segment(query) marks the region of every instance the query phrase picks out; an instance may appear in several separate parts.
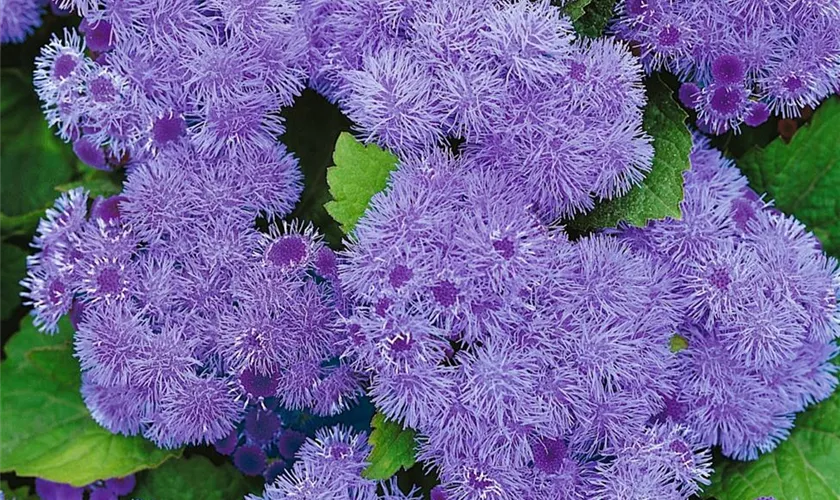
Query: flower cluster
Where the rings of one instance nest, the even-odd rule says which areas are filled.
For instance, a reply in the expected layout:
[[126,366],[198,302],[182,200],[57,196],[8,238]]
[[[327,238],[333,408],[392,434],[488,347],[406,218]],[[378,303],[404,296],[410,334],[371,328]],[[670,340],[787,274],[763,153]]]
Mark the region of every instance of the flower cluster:
[[35,490],[39,498],[43,500],[83,500],[85,492],[88,491],[88,500],[116,500],[121,496],[130,494],[136,486],[136,480],[134,474],[123,478],[114,478],[95,482],[82,487],[75,487],[71,485],[62,483],[56,483],[39,478],[35,478]]
[[0,43],[4,44],[9,43],[19,43],[23,41],[37,28],[41,25],[41,17],[49,0],[2,0],[0,3]]
[[[40,251],[30,258],[24,295],[34,310],[36,324],[44,331],[54,331],[57,319],[69,311],[76,325],[75,350],[83,371],[82,395],[95,420],[113,432],[131,435],[141,432],[164,448],[213,441],[225,438],[242,415],[243,401],[256,403],[273,396],[289,409],[310,408],[318,414],[335,414],[355,399],[358,389],[354,374],[341,364],[330,360],[337,356],[338,316],[334,256],[311,231],[271,225],[267,234],[253,229],[253,216],[232,197],[233,191],[217,185],[219,174],[183,156],[176,169],[163,167],[156,161],[134,168],[122,196],[95,200],[87,218],[86,196],[80,189],[65,193],[41,224],[34,244]],[[243,173],[228,180],[248,190],[249,180]],[[215,223],[198,223],[198,217],[211,217]],[[220,198],[209,196],[219,188]]]
[[[438,469],[444,494],[452,498],[636,498],[608,493],[624,477],[624,491],[657,491],[655,498],[671,498],[679,491],[689,495],[708,479],[709,461],[690,429],[668,422],[653,424],[677,388],[677,358],[669,351],[669,341],[678,324],[682,305],[677,277],[611,236],[594,236],[571,244],[562,231],[542,225],[521,193],[510,189],[509,180],[466,156],[456,160],[439,154],[420,162],[404,162],[393,175],[388,191],[375,196],[339,266],[346,293],[358,304],[348,323],[347,355],[360,372],[370,372],[370,393],[375,405],[389,418],[417,429],[421,436],[420,458]],[[638,450],[664,448],[661,458]]]
[[830,1],[746,0],[740,1],[718,0],[623,0],[618,7],[620,13],[613,27],[618,36],[638,45],[645,68],[649,71],[664,69],[677,74],[684,83],[680,91],[681,99],[686,106],[697,110],[699,127],[718,134],[738,127],[742,122],[754,127],[765,121],[771,113],[787,118],[798,116],[802,107],[814,107],[823,99],[840,88],[840,6]]
[[61,0],[60,6],[72,7],[84,16],[80,29],[84,34],[84,40],[74,31],[66,32],[63,38],[54,38],[38,58],[34,81],[48,120],[63,139],[73,142],[74,151],[86,164],[103,170],[130,162],[143,162],[185,137],[197,154],[210,160],[246,157],[253,162],[282,157],[275,140],[284,130],[279,108],[289,104],[305,85],[306,73],[302,28],[296,17],[298,3],[294,0],[257,1],[246,7],[227,0],[196,2],[189,0]]
[[[687,498],[708,481],[709,455],[702,448],[719,444],[726,455],[747,460],[773,448],[789,432],[795,412],[830,395],[836,384],[832,359],[838,326],[836,262],[823,255],[815,239],[797,221],[772,210],[751,191],[738,171],[698,139],[687,176],[682,220],[657,221],[644,228],[627,228],[570,242],[561,229],[547,227],[536,218],[528,201],[502,176],[468,154],[456,159],[441,154],[401,164],[387,191],[374,197],[340,262],[339,273],[356,307],[348,323],[347,355],[357,371],[370,373],[370,397],[386,416],[420,431],[420,458],[438,469],[446,498]],[[676,354],[672,348],[675,333],[689,346]]]
[[65,1],[85,16],[81,29],[85,39],[71,31],[42,49],[34,80],[48,119],[84,162],[104,170],[126,165],[126,179],[120,196],[94,200],[89,212],[87,195],[79,189],[64,194],[38,228],[24,292],[41,330],[53,332],[60,316],[71,311],[76,323],[75,349],[83,370],[83,396],[94,418],[110,431],[126,434],[142,433],[163,447],[220,440],[229,434],[247,406],[275,396],[283,408],[333,415],[355,400],[359,390],[355,374],[336,360],[341,295],[334,255],[311,228],[279,221],[293,209],[302,189],[297,160],[275,141],[283,130],[278,111],[302,89],[306,73],[298,56],[297,2],[274,0],[259,9],[242,9],[237,2],[129,1]]
[[828,361],[838,353],[833,341],[840,333],[840,312],[836,303],[840,281],[835,260],[824,255],[817,239],[794,218],[783,215],[749,189],[745,179],[730,161],[725,160],[702,139],[695,138],[691,171],[687,173],[681,220],[656,221],[643,230],[625,228],[619,238],[679,275],[686,303],[685,314],[679,332],[689,346],[679,353],[679,385],[674,397],[668,401],[667,418],[694,428],[705,445],[720,445],[724,454],[740,459],[753,459],[776,446],[792,428],[794,414],[814,402],[828,397],[836,386],[836,366]]
[[[75,352],[82,366],[82,395],[95,420],[114,433],[143,434],[163,448],[211,442],[245,473],[279,479],[266,490],[266,498],[415,498],[390,483],[362,479],[368,447],[365,435],[340,426],[302,432],[292,422],[292,414],[337,415],[366,392],[385,417],[418,430],[420,459],[440,475],[434,500],[688,498],[709,482],[711,445],[738,459],[752,459],[784,439],[798,410],[829,395],[836,385],[833,340],[840,331],[837,266],[798,221],[780,214],[747,187],[744,177],[697,138],[679,220],[654,221],[643,228],[624,227],[572,241],[548,221],[586,211],[597,201],[623,194],[649,171],[653,150],[642,128],[642,68],[621,41],[576,39],[566,18],[547,1],[428,0],[59,0],[84,16],[80,29],[53,39],[38,58],[34,81],[48,120],[85,163],[105,171],[125,166],[125,185],[120,195],[92,200],[80,188],[63,194],[39,225],[23,293],[41,331],[54,332],[60,316],[70,313],[76,327]],[[835,58],[837,13],[822,2],[797,2],[786,22],[811,29],[785,28],[775,3],[747,1],[732,20],[692,2],[626,2],[615,30],[641,46],[645,69],[669,68],[687,79],[681,97],[697,104],[701,121],[714,132],[813,103],[838,84],[822,63]],[[366,138],[394,150],[402,160],[385,191],[376,195],[339,256],[326,248],[313,228],[285,221],[303,189],[296,159],[276,140],[284,130],[280,114],[308,81],[352,118]],[[694,26],[712,21],[751,43],[731,43]],[[751,34],[775,26],[770,43]]]
[[361,478],[362,470],[367,466],[366,459],[370,450],[367,444],[367,436],[363,433],[356,433],[344,426],[335,426],[318,430],[314,439],[307,439],[296,455],[297,461],[292,469],[278,479],[276,483],[268,486],[263,497],[249,496],[245,500],[281,500],[289,498],[308,498],[326,500],[418,500],[422,497],[414,490],[405,495],[397,486],[395,480],[380,482]]
[[569,20],[547,0],[507,2],[491,0],[342,0],[311,2],[306,9],[314,87],[339,104],[367,140],[379,143],[405,158],[421,156],[453,140],[522,187],[544,218],[558,218],[591,209],[595,199],[608,199],[622,194],[642,179],[650,168],[653,150],[642,128],[641,107],[645,104],[640,65],[623,44],[607,39],[592,40],[576,39]]

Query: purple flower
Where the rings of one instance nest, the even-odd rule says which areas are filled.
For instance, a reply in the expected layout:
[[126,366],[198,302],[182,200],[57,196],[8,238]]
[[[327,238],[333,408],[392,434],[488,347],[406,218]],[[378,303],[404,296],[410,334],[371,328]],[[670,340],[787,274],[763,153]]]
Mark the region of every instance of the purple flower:
[[24,41],[41,23],[41,16],[46,5],[46,1],[42,0],[5,0],[0,9],[0,16],[3,20],[0,24],[0,43],[19,43]]
[[[683,99],[685,105],[698,109],[698,126],[717,134],[733,129],[737,131],[742,122],[754,127],[763,122],[769,112],[784,118],[798,117],[803,107],[815,106],[837,88],[839,75],[832,67],[840,51],[836,10],[822,8],[822,2],[796,2],[790,6],[775,2],[745,1],[741,2],[715,1],[701,4],[695,1],[651,2],[628,0],[618,4],[619,15],[611,27],[619,37],[640,44],[643,63],[648,72],[664,69],[674,72],[684,82],[702,90],[703,97],[691,105]],[[754,111],[743,109],[748,102],[758,102],[762,106]]]
[[83,399],[90,412],[93,419],[103,427],[114,433],[126,435],[135,435],[140,432],[153,407],[153,403],[149,396],[148,392],[138,387],[127,385],[115,385],[105,386],[97,384],[91,381],[89,375],[84,375],[81,391]]
[[182,382],[170,384],[163,393],[158,412],[152,421],[152,425],[144,432],[145,436],[163,448],[172,448],[186,444],[210,444],[228,435],[240,418],[241,406],[233,400],[224,381],[214,377],[192,375]]
[[437,105],[426,66],[406,54],[395,50],[385,50],[374,56],[367,56],[361,69],[350,73],[347,78],[349,95],[343,100],[348,117],[360,126],[366,141],[377,141],[401,154],[417,154],[442,141],[441,125],[443,120],[443,110]]
[[491,8],[487,12],[482,29],[478,35],[484,39],[481,50],[486,52],[492,61],[501,66],[505,79],[514,77],[527,86],[534,86],[552,81],[558,70],[558,62],[569,56],[573,30],[567,18],[547,1],[538,2],[519,2],[506,4],[499,8]]
[[679,353],[678,390],[666,400],[665,416],[688,425],[704,445],[721,445],[724,454],[741,459],[755,459],[759,453],[769,451],[786,437],[792,425],[793,413],[828,395],[836,383],[830,375],[837,369],[827,361],[836,354],[830,340],[836,337],[837,263],[823,254],[815,238],[796,220],[778,213],[746,187],[745,179],[703,140],[695,139],[691,170],[686,176],[683,219],[653,222],[639,234],[624,233],[624,238],[643,239],[645,251],[672,263],[688,296],[678,333],[688,341],[688,347]]
[[238,448],[233,456],[233,460],[236,467],[244,474],[250,476],[256,476],[262,473],[266,466],[266,454],[257,446],[249,445]]
[[40,498],[48,500],[83,500],[84,488],[78,487],[74,487],[68,484],[56,483],[39,478],[35,478],[35,486],[36,492]]

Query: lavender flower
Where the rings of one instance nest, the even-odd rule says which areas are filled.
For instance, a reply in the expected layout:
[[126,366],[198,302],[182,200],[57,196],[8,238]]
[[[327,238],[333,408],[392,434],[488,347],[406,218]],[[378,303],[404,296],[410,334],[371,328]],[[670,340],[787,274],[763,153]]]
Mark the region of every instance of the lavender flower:
[[547,1],[533,2],[411,2],[408,8],[400,2],[347,0],[323,10],[308,20],[321,36],[312,48],[321,64],[314,70],[311,84],[337,102],[355,122],[366,141],[376,141],[407,159],[432,153],[448,138],[466,140],[465,148],[473,160],[491,165],[498,176],[503,174],[530,196],[527,201],[536,204],[542,217],[552,219],[592,209],[594,199],[608,199],[622,194],[643,179],[653,158],[650,140],[641,130],[641,108],[645,101],[641,88],[641,68],[624,46],[611,41],[576,42],[568,19]]
[[96,500],[116,500],[118,496],[131,494],[136,485],[135,475],[130,475],[123,478],[114,478],[96,481],[90,484],[80,487],[74,487],[69,484],[57,483],[39,478],[35,478],[35,489],[38,496],[46,500],[64,500],[83,499],[88,491],[87,499]]
[[[678,273],[612,237],[600,236],[571,244],[560,231],[546,229],[532,213],[534,207],[515,191],[503,189],[506,181],[470,162],[433,154],[424,161],[402,163],[385,192],[375,196],[339,264],[339,275],[357,304],[350,322],[345,356],[355,360],[353,367],[370,376],[372,400],[386,416],[420,431],[420,458],[439,470],[445,494],[460,498],[527,498],[534,483],[547,495],[564,490],[569,498],[585,498],[596,490],[597,457],[611,457],[649,429],[649,422],[663,410],[665,397],[675,394],[677,357],[668,350],[668,341],[686,309]],[[697,477],[664,478],[661,488],[675,482],[690,491]],[[563,443],[555,464],[546,452],[548,442]]]
[[[379,482],[362,478],[361,471],[367,465],[365,459],[369,450],[366,443],[366,435],[353,432],[340,426],[320,429],[314,439],[307,440],[297,454],[297,461],[292,469],[268,486],[263,497],[248,496],[248,500],[275,500],[300,497],[338,500],[347,499],[372,500],[405,500],[420,499],[419,494],[414,490],[406,494],[397,487],[395,480]],[[382,490],[382,494],[377,493],[378,488]]]
[[0,18],[2,18],[2,23],[0,23],[0,43],[19,43],[24,41],[41,23],[41,16],[47,3],[45,0],[4,0],[0,5]]
[[840,79],[835,69],[840,53],[840,39],[837,35],[840,21],[836,8],[824,8],[820,2],[739,2],[717,1],[709,3],[692,0],[642,2],[629,0],[619,3],[619,14],[612,27],[619,37],[639,45],[644,66],[648,72],[664,69],[674,72],[684,83],[680,93],[697,96],[682,101],[685,105],[698,111],[698,125],[715,133],[739,129],[741,122],[755,127],[765,121],[771,113],[786,118],[797,117],[803,107],[814,107],[824,98],[837,90]]
[[[61,314],[77,310],[76,352],[84,373],[83,396],[97,422],[114,432],[145,435],[163,447],[215,442],[229,435],[250,407],[262,407],[280,396],[285,407],[333,415],[353,404],[360,394],[358,377],[338,360],[337,281],[315,274],[316,256],[322,256],[320,238],[312,229],[280,221],[292,210],[303,188],[296,160],[276,139],[284,131],[278,111],[301,91],[306,76],[297,1],[276,0],[252,7],[273,12],[271,19],[251,17],[240,6],[221,1],[205,7],[191,2],[93,2],[68,0],[61,5],[82,13],[84,41],[75,31],[53,40],[38,58],[35,83],[49,121],[87,164],[104,169],[127,167],[124,192],[112,199],[96,201],[88,218],[85,194],[77,190],[63,196],[41,224],[25,285],[37,326],[52,332]],[[267,464],[258,451],[240,453],[243,468],[261,473]],[[263,215],[269,223],[265,235],[255,229],[255,219]],[[270,441],[269,430],[259,425],[252,431]],[[295,242],[305,242],[304,255],[294,254]]]
[[[798,221],[770,209],[768,204],[746,187],[746,180],[699,136],[695,137],[691,171],[687,175],[682,220],[654,221],[640,233],[646,244],[643,251],[678,270],[687,298],[680,333],[688,342],[688,347],[680,353],[677,401],[682,408],[673,418],[690,426],[705,445],[720,445],[725,455],[741,459],[755,459],[760,452],[769,451],[786,437],[792,425],[792,415],[809,404],[827,397],[837,381],[830,375],[837,370],[829,361],[837,352],[831,342],[837,335],[837,263],[823,254],[816,239]],[[620,237],[640,240],[633,231],[624,231]],[[811,377],[807,382],[799,375],[807,372]]]

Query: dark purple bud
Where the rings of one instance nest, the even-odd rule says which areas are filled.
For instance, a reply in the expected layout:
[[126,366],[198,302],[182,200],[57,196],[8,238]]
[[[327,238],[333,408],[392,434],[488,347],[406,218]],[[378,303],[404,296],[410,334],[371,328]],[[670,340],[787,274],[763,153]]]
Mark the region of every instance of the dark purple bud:
[[719,84],[724,85],[729,85],[741,83],[745,76],[745,66],[741,59],[732,55],[721,55],[713,61],[711,69],[714,80]]
[[112,25],[106,21],[102,20],[92,23],[85,19],[80,25],[80,29],[85,35],[85,40],[89,48],[95,52],[104,52],[113,49],[112,38]]
[[132,492],[136,485],[136,479],[133,474],[122,478],[113,478],[105,481],[105,487],[117,495],[126,495]]
[[252,441],[261,443],[270,442],[274,437],[280,428],[281,424],[279,417],[273,412],[269,411],[265,411],[259,408],[252,408],[246,416],[245,423],[245,430],[248,436]]
[[219,454],[228,455],[232,454],[235,450],[238,444],[238,433],[236,429],[233,429],[226,437],[221,440],[214,443],[214,447]]
[[266,456],[262,449],[256,446],[243,446],[238,449],[234,455],[234,465],[244,474],[250,476],[254,476],[262,474],[266,467]]
[[748,107],[744,117],[744,121],[748,126],[755,127],[760,125],[767,121],[770,115],[770,109],[768,105],[762,102],[752,102]]
[[681,103],[686,107],[691,109],[695,109],[698,103],[698,99],[700,95],[700,88],[694,83],[689,82],[681,85],[678,94]]
[[112,491],[106,488],[99,487],[91,490],[88,496],[89,500],[118,500],[118,495]]
[[107,171],[111,169],[106,162],[104,153],[100,147],[94,144],[89,140],[83,137],[77,140],[73,143],[73,151],[82,162],[96,169]]
[[119,204],[128,200],[123,196],[117,195],[106,198],[98,197],[93,203],[90,212],[91,218],[100,219],[107,223],[118,223],[120,218]]
[[284,473],[288,469],[288,465],[285,461],[281,459],[277,459],[269,464],[264,471],[263,475],[267,484],[273,483],[276,479],[278,477]]

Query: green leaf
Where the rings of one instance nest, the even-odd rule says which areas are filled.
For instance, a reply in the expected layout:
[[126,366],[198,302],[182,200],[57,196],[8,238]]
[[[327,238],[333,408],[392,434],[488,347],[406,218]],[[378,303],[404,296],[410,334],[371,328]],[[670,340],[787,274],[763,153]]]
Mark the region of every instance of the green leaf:
[[0,490],[5,495],[4,500],[39,500],[35,494],[31,493],[29,488],[25,485],[19,487],[13,490],[5,480],[0,483]]
[[71,148],[56,137],[45,121],[29,80],[19,72],[3,71],[0,83],[3,99],[0,103],[0,120],[3,124],[0,134],[0,169],[3,181],[0,187],[0,211],[7,216],[18,216],[42,209],[55,199],[54,186],[68,182],[73,174],[74,155]]
[[0,395],[0,433],[3,437],[0,447],[0,472],[13,472],[21,476],[33,476],[79,486],[101,479],[125,476],[144,469],[156,467],[171,457],[180,455],[181,450],[161,450],[141,437],[127,437],[113,434],[101,427],[91,418],[79,392],[81,375],[78,362],[72,355],[72,329],[67,319],[61,321],[58,335],[50,336],[37,333],[28,317],[22,324],[21,330],[14,335],[5,346],[7,359],[0,364],[0,375],[3,385]]
[[775,206],[785,213],[796,216],[818,237],[827,253],[840,257],[840,155],[840,98],[833,97],[822,104],[814,114],[810,123],[797,131],[788,145],[782,139],[776,139],[763,149],[754,149],[746,153],[738,162],[738,166],[748,178],[753,189],[760,193],[764,192],[774,199]]
[[373,144],[365,146],[354,139],[351,134],[343,131],[337,140],[333,157],[336,166],[327,170],[327,181],[334,201],[327,202],[325,206],[328,213],[341,224],[344,233],[350,233],[364,213],[373,195],[384,190],[391,172],[396,166],[398,160],[394,155]]
[[716,465],[711,486],[703,493],[708,497],[714,496],[719,500],[752,500],[761,496],[772,496],[779,500],[818,499],[840,499],[840,474],[836,473],[840,461],[840,392],[835,392],[831,397],[797,416],[792,434],[772,452],[761,456],[758,460],[749,462],[726,460]]
[[616,0],[574,0],[566,4],[564,9],[567,14],[572,19],[575,30],[582,35],[592,38],[600,37],[603,33],[608,23],[613,16]]
[[0,213],[0,232],[3,238],[14,236],[26,235],[28,236],[34,233],[39,221],[44,215],[44,209],[40,209],[22,215],[14,216],[10,216]]
[[3,244],[0,247],[0,274],[2,274],[2,283],[0,286],[0,319],[5,320],[21,305],[21,300],[20,293],[22,289],[18,282],[26,276],[26,259],[27,253],[16,246],[9,244]]
[[400,424],[386,419],[381,413],[376,413],[371,421],[372,431],[368,440],[373,449],[367,459],[369,465],[363,473],[364,477],[374,480],[384,480],[390,478],[401,468],[410,469],[416,461],[415,454],[415,431],[408,428],[404,429]]
[[[573,0],[566,3],[563,7],[564,13],[574,22],[581,18],[585,13],[586,7],[594,0]],[[552,4],[558,5],[558,2],[552,0]]]
[[76,188],[81,187],[88,191],[90,197],[94,198],[98,196],[107,197],[121,193],[122,188],[120,185],[116,184],[112,179],[104,178],[95,178],[87,180],[76,181],[59,185],[55,187],[56,191],[65,192]]
[[614,227],[622,220],[636,226],[644,226],[648,220],[668,217],[681,218],[680,204],[683,199],[683,173],[690,168],[689,157],[692,145],[691,135],[684,123],[687,115],[673,99],[671,90],[657,77],[648,80],[647,91],[648,102],[644,115],[644,129],[653,138],[654,154],[652,169],[641,183],[633,188],[624,196],[599,203],[591,212],[568,222],[567,227],[575,232],[582,233],[605,227]]
[[261,488],[261,484],[255,484],[244,477],[227,461],[218,467],[204,456],[197,455],[189,458],[168,461],[157,469],[145,471],[137,476],[137,486],[131,495],[131,499],[140,500],[218,500],[240,499],[257,489]]

